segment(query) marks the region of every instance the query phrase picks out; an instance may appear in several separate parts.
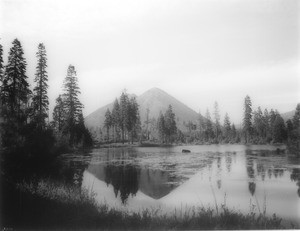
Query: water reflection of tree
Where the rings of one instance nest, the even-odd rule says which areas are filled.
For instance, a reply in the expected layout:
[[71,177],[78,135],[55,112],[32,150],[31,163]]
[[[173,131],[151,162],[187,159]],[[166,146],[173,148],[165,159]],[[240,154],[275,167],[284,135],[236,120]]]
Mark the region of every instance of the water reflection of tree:
[[256,183],[254,182],[248,182],[248,187],[249,191],[251,194],[253,196],[255,192],[256,187]]
[[261,162],[258,162],[256,167],[257,171],[257,175],[262,177],[261,178],[264,182],[266,173],[265,164]]
[[253,197],[254,194],[256,189],[255,175],[254,164],[254,159],[252,158],[246,158],[247,162],[246,164],[247,168],[248,182],[248,187],[249,191]]
[[138,182],[140,171],[140,169],[136,166],[132,164],[124,164],[124,162],[119,163],[121,164],[111,163],[107,164],[104,168],[105,174],[105,182],[112,185],[114,189],[115,196],[117,197],[120,192],[120,197],[123,204],[125,204],[127,200],[130,195],[136,195],[137,192],[139,187],[138,188],[139,182]]
[[225,159],[227,172],[230,172],[231,171],[232,159],[232,155],[236,153],[226,152],[225,155],[226,153]]
[[217,182],[218,189],[221,189],[222,183],[221,179],[218,179]]
[[290,176],[290,179],[293,181],[297,182],[296,184],[298,187],[297,193],[300,198],[300,169],[298,168],[294,168],[293,167],[292,172]]
[[221,157],[222,156],[218,156],[217,159],[217,171],[216,178],[217,176],[217,181],[216,181],[218,189],[221,189],[222,183],[221,176],[222,172]]

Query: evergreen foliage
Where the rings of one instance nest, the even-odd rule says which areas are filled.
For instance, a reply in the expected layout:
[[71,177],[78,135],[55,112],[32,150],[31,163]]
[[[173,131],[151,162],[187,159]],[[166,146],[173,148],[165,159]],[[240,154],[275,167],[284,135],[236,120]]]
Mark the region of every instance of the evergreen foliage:
[[226,113],[224,119],[224,132],[225,142],[228,143],[231,137],[231,125],[228,113]]
[[109,141],[109,130],[112,125],[112,115],[109,109],[108,108],[105,114],[105,118],[104,125],[106,127],[107,131],[107,141]]
[[172,107],[170,104],[166,112],[165,113],[164,118],[165,124],[164,122],[165,127],[164,131],[166,136],[166,140],[168,144],[174,140],[174,137],[172,136],[176,135],[177,129],[175,118],[175,114],[173,112]]
[[114,129],[113,130],[113,136],[115,143],[118,140],[120,136],[119,131],[121,127],[120,110],[120,106],[118,100],[119,99],[115,99],[115,100],[112,111],[112,125]]
[[217,141],[218,141],[219,137],[220,135],[221,137],[221,131],[220,118],[219,107],[217,102],[215,102],[214,105],[214,110],[215,126],[215,133]]
[[63,128],[64,122],[65,117],[64,110],[63,100],[61,95],[59,95],[56,100],[56,102],[55,106],[53,110],[53,125],[55,129],[57,132],[61,132]]
[[252,129],[252,103],[250,97],[248,95],[245,97],[244,104],[244,112],[243,127],[243,131],[246,144],[247,143],[251,141]]
[[2,88],[1,84],[2,85],[4,72],[3,69],[4,68],[3,63],[3,47],[1,43],[0,45],[0,84],[1,82],[0,88],[0,92],[1,90],[1,86]]
[[82,110],[83,106],[78,98],[80,93],[77,76],[75,69],[75,67],[71,65],[69,65],[67,72],[67,74],[64,81],[63,88],[64,93],[63,94],[63,99],[64,113],[66,117],[65,119],[65,123],[64,130],[63,132],[69,136],[69,143],[72,147],[74,144],[75,132],[74,127],[75,129],[75,125],[79,123],[80,115],[82,114]]
[[46,126],[45,121],[45,120],[48,116],[48,112],[49,102],[47,93],[48,87],[48,77],[46,69],[47,65],[47,60],[45,47],[43,43],[38,44],[38,50],[36,54],[36,55],[38,62],[37,64],[35,77],[34,81],[36,85],[34,89],[33,90],[32,107],[33,111],[33,120],[39,128],[43,128]]
[[27,80],[26,69],[26,62],[23,56],[24,54],[23,49],[19,40],[15,39],[9,52],[8,59],[8,63],[5,68],[1,83],[1,98],[2,116],[4,123],[2,127],[3,131],[2,136],[4,146],[16,145],[24,142],[24,128],[27,123],[29,108],[29,101],[31,94]]
[[165,142],[165,121],[164,116],[161,111],[157,121],[157,126],[159,138],[160,142],[163,143]]
[[[138,139],[141,132],[141,123],[140,119],[139,106],[134,96],[130,97],[124,90],[119,99],[115,100],[113,105],[112,112],[106,112],[104,126],[107,128],[113,128],[113,139],[115,142],[120,140],[120,136],[123,144],[127,140],[133,143],[134,139]],[[107,135],[108,137],[107,142],[109,139],[109,134],[107,129]]]
[[207,142],[211,142],[215,137],[215,135],[213,129],[213,125],[211,119],[210,113],[208,109],[207,109],[206,113],[205,128],[205,141]]
[[129,101],[128,94],[124,91],[123,91],[120,97],[120,127],[121,131],[122,141],[124,143],[126,129],[126,125],[128,117],[127,115],[128,111],[128,107]]
[[285,139],[286,141],[286,129],[285,124],[283,118],[279,115],[281,114],[277,113],[276,116],[273,126],[273,142],[276,143],[282,143]]
[[133,140],[134,136],[137,136],[137,131],[140,130],[140,119],[139,110],[139,106],[136,101],[136,99],[135,97],[131,97],[128,102],[127,108],[126,123],[126,129],[130,135],[131,139],[131,143],[133,143]]

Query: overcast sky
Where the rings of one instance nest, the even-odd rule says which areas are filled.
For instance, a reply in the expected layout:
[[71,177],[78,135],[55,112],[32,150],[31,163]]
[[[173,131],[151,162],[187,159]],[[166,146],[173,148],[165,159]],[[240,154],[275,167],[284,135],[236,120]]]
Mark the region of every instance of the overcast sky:
[[27,74],[32,84],[35,71],[37,46],[41,41],[45,44],[48,57],[48,65],[50,108],[54,106],[55,99],[62,90],[62,84],[69,64],[75,65],[82,93],[80,98],[85,106],[84,112],[85,116],[102,106],[113,101],[126,88],[129,93],[141,94],[152,87],[158,87],[172,95],[196,111],[205,112],[208,107],[212,112],[214,101],[218,101],[221,114],[228,112],[233,122],[241,123],[244,97],[249,94],[252,100],[254,109],[258,106],[277,109],[281,112],[292,111],[300,100],[300,72],[299,68],[300,54],[299,46],[300,12],[300,1],[294,0],[182,0],[120,1],[104,0],[0,0],[0,42],[4,46],[5,62],[13,39],[18,38],[22,43],[28,65]]

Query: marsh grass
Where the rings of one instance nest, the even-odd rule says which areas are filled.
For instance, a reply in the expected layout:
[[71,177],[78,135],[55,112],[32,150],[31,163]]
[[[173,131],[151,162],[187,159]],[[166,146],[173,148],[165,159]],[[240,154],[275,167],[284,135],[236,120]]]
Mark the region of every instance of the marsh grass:
[[281,224],[281,219],[273,215],[273,217],[267,217],[263,214],[255,214],[253,211],[246,215],[239,212],[228,209],[225,203],[219,209],[217,214],[215,209],[198,207],[176,209],[170,213],[163,212],[161,209],[145,209],[139,212],[121,211],[115,208],[111,208],[106,204],[97,204],[95,200],[95,195],[89,191],[72,185],[66,185],[46,179],[28,183],[24,182],[17,184],[11,195],[16,201],[12,204],[16,218],[6,222],[2,228],[6,227],[30,229],[38,229],[42,228],[51,229],[120,229],[124,230],[155,229],[163,230],[168,229],[235,229],[280,229],[284,228]]

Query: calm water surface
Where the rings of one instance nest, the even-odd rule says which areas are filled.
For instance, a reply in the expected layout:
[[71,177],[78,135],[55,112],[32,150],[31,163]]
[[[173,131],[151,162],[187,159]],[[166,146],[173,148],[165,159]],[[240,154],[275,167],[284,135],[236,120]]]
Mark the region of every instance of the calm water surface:
[[[139,210],[143,208],[160,208],[167,211],[176,208],[184,208],[192,206],[200,206],[216,208],[220,209],[221,205],[226,204],[226,206],[245,213],[254,212],[264,212],[268,215],[274,214],[299,225],[300,211],[300,166],[299,159],[278,150],[284,147],[262,145],[256,146],[232,145],[207,145],[202,146],[180,146],[168,148],[128,148],[94,149],[88,159],[84,160],[73,155],[66,156],[71,163],[86,161],[85,169],[74,177],[81,178],[81,187],[95,193],[96,200],[100,203],[104,202],[113,207],[130,210]],[[189,149],[192,153],[182,153],[182,149]]]

